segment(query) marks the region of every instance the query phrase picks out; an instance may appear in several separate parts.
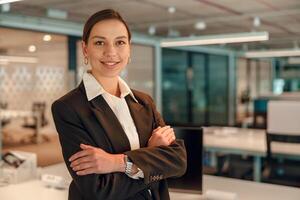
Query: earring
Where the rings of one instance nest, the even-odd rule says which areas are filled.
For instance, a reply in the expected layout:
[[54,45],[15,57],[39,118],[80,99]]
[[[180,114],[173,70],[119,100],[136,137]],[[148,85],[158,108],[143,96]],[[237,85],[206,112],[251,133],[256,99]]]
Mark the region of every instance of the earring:
[[88,65],[88,58],[86,57],[84,57],[84,64],[87,65]]

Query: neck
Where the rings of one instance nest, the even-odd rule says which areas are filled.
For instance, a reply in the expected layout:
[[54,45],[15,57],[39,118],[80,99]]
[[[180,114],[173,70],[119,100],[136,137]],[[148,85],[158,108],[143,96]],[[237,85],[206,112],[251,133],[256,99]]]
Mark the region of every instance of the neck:
[[101,85],[105,91],[112,95],[119,97],[120,97],[121,94],[118,82],[118,77],[105,77],[98,75],[92,71],[92,74],[95,78]]

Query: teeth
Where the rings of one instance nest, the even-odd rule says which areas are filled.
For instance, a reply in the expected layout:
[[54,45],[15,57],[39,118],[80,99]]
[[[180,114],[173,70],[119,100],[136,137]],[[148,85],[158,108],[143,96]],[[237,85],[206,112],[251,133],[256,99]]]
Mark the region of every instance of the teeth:
[[117,63],[105,63],[108,65],[115,65]]
[[118,63],[116,62],[102,62],[106,65],[112,66],[116,64]]

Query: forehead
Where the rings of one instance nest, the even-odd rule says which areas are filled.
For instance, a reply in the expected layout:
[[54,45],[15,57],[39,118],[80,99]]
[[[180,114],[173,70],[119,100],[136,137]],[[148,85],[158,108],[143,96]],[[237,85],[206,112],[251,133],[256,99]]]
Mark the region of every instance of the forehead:
[[104,20],[96,23],[91,30],[90,34],[90,38],[92,38],[94,36],[99,36],[107,38],[113,38],[121,36],[126,36],[128,39],[128,33],[126,27],[121,21],[114,19],[110,19],[108,20]]

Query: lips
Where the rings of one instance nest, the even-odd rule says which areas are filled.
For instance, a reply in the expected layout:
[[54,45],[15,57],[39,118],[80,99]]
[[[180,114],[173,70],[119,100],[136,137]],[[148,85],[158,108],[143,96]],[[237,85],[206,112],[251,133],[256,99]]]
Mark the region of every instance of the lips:
[[110,68],[112,68],[121,62],[119,61],[101,61],[102,64]]

